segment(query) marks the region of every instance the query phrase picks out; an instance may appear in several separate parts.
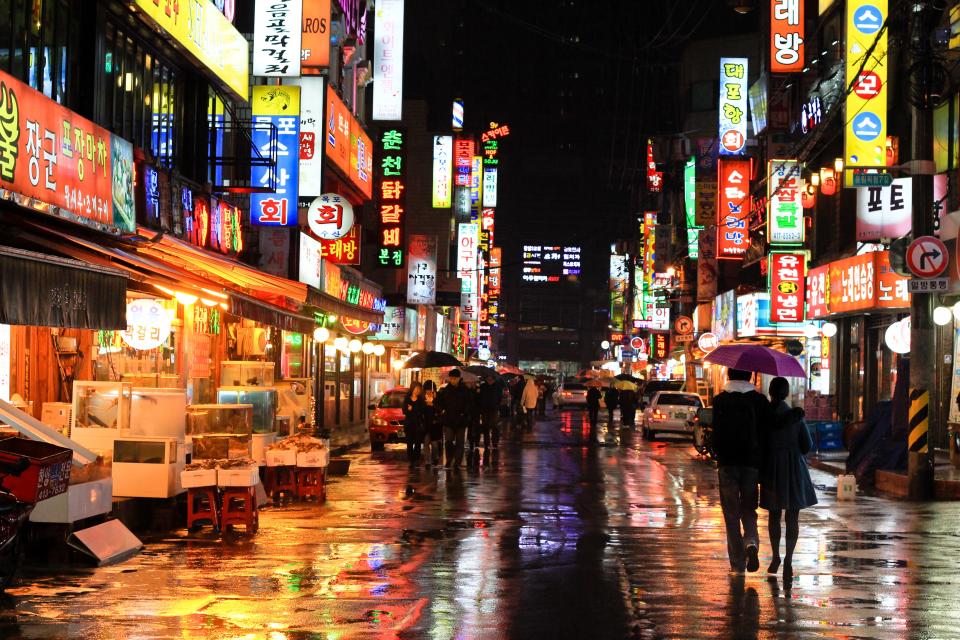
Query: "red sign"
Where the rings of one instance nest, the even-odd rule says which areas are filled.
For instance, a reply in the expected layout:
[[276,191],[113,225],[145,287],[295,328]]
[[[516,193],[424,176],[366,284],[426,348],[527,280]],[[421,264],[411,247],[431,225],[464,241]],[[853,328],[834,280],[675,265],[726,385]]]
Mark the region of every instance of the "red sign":
[[630,347],[633,349],[638,351],[643,350],[644,346],[644,341],[640,336],[635,336],[630,339]]
[[666,360],[669,355],[670,334],[666,332],[659,332],[655,333],[651,332],[650,337],[651,347],[650,354],[653,359],[660,360]]
[[647,149],[647,190],[654,193],[661,192],[662,188],[663,173],[656,170],[656,163],[654,158],[654,154],[652,141],[648,140]]
[[717,253],[717,258],[740,258],[749,245],[749,229],[748,220],[750,208],[750,177],[751,165],[750,160],[718,159]]
[[768,257],[770,300],[770,322],[774,324],[804,321],[804,310],[806,257],[804,252],[772,252]]
[[341,324],[345,330],[354,335],[363,335],[370,329],[370,323],[352,318],[348,316],[341,316]]
[[771,0],[771,25],[770,48],[771,72],[778,73],[801,72],[804,66],[804,0]]
[[946,270],[949,254],[945,245],[938,238],[931,236],[922,236],[912,241],[906,252],[906,262],[910,271],[919,278],[932,278],[938,276]]
[[0,187],[60,208],[105,230],[135,231],[134,174],[133,149],[129,143],[56,103],[5,73],[0,72]]
[[321,246],[321,256],[328,261],[336,264],[355,265],[360,265],[360,256],[361,226],[355,224],[345,236],[332,240],[320,240]]
[[867,253],[836,261],[810,270],[807,281],[808,318],[820,318],[832,314],[883,308],[909,308],[908,279],[894,272],[889,265],[889,251]]
[[867,100],[874,98],[879,94],[882,87],[882,81],[879,75],[872,71],[866,70],[859,74],[853,90],[856,95],[861,98]]
[[475,153],[475,147],[473,139],[463,138],[457,138],[454,143],[455,173],[455,186],[471,186],[471,175],[472,159]]
[[240,252],[243,248],[240,222],[241,210],[237,207],[226,202],[214,199],[211,203],[209,229],[209,241],[210,247],[223,253]]

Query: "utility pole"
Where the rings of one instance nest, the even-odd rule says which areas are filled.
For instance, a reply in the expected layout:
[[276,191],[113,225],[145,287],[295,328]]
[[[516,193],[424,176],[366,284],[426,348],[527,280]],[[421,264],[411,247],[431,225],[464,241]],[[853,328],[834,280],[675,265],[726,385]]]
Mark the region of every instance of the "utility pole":
[[[935,295],[914,293],[911,297],[910,406],[910,428],[908,434],[908,497],[913,500],[928,500],[933,494],[933,460],[928,442],[929,405],[939,401],[935,381],[937,366],[935,350],[935,333],[932,317]],[[933,2],[916,0],[910,4],[910,65],[907,82],[911,104],[912,130],[911,157],[913,161],[930,161],[933,156],[933,108],[936,102],[930,97],[940,89],[934,85],[932,35],[942,12]],[[912,173],[913,202],[912,223],[914,238],[934,233],[933,207],[933,177],[931,169]]]

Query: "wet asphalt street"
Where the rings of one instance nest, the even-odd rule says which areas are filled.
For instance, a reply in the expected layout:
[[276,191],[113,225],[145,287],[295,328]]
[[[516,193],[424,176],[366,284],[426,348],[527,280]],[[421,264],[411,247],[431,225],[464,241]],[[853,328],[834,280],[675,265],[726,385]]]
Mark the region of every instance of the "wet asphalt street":
[[189,536],[184,529],[150,539],[143,554],[114,567],[60,571],[56,577],[33,574],[0,606],[0,638],[139,638],[263,638],[272,640],[374,638],[960,638],[960,503],[914,504],[861,496],[853,503],[834,503],[833,477],[813,472],[822,504],[803,513],[793,584],[765,578],[768,552],[762,515],[761,572],[740,578],[728,575],[714,470],[684,441],[645,442],[601,428],[602,447],[586,448],[587,428],[581,411],[554,414],[522,442],[503,442],[499,463],[487,470],[451,472],[408,469],[400,447],[378,455],[354,454],[348,477],[333,479],[326,505],[296,504],[264,510],[257,536],[232,535],[222,540],[210,533]]

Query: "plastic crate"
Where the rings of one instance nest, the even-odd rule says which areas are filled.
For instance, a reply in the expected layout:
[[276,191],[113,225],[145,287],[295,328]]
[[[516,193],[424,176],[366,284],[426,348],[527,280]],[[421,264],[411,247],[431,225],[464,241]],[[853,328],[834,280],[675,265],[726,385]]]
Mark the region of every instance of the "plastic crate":
[[71,470],[73,452],[69,449],[43,442],[18,438],[5,438],[0,441],[0,461],[14,465],[22,458],[28,459],[31,465],[18,476],[8,475],[3,477],[2,486],[12,493],[22,502],[35,503],[61,494],[67,491]]

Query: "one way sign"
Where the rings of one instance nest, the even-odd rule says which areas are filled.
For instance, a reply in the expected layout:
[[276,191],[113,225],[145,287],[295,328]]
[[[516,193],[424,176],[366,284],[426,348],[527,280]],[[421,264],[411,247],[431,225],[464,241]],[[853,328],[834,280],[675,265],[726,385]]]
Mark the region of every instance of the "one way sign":
[[913,241],[909,246],[906,253],[907,266],[912,273],[919,278],[933,278],[944,272],[947,266],[949,256],[945,245],[938,238],[931,236],[921,236]]

